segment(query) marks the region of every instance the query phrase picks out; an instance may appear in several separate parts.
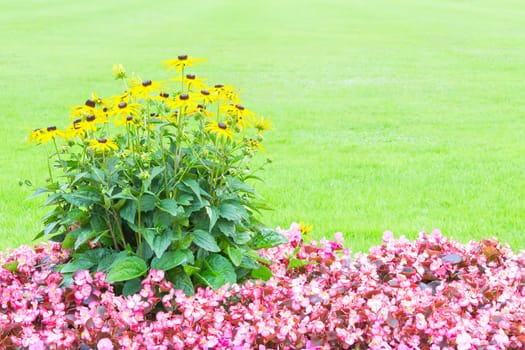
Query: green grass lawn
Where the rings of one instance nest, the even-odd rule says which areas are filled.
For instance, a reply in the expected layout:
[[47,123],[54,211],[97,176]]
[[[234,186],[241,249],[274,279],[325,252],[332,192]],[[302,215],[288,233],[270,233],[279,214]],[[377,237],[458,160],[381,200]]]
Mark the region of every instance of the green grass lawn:
[[3,142],[0,158],[0,249],[31,242],[33,235],[39,230],[40,202],[26,200],[32,189],[18,186],[18,179],[28,179],[38,186],[44,183],[46,171],[45,149],[26,144],[27,132],[36,127],[67,124],[69,107],[84,102],[94,90],[102,96],[120,92],[121,85],[113,80],[110,67],[117,62],[149,79],[165,79],[159,61],[184,53],[209,59],[195,70],[215,83],[230,83],[243,89],[244,105],[274,120],[274,131],[267,134],[266,152],[274,159],[263,175],[265,183],[257,186],[275,210],[263,215],[269,226],[287,226],[295,220],[314,224],[317,237],[342,231],[353,251],[363,251],[380,242],[384,229],[412,237],[419,231],[441,228],[445,235],[464,240],[496,236],[516,249],[524,249],[525,219],[525,3],[516,0],[444,1],[407,0],[207,1],[192,2],[158,1],[99,1],[32,0],[23,2],[3,2],[0,13],[0,138]]

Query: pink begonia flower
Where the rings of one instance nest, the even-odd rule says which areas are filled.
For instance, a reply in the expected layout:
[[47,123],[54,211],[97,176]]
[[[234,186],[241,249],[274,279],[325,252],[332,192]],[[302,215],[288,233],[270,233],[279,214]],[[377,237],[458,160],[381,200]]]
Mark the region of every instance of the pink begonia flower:
[[385,244],[386,243],[390,242],[394,237],[393,233],[390,231],[386,231],[383,233],[382,240]]
[[456,340],[457,349],[460,350],[467,350],[471,349],[472,343],[472,337],[467,332],[463,331],[457,335]]
[[113,350],[114,348],[113,344],[110,339],[106,338],[103,338],[99,340],[97,344],[97,350]]

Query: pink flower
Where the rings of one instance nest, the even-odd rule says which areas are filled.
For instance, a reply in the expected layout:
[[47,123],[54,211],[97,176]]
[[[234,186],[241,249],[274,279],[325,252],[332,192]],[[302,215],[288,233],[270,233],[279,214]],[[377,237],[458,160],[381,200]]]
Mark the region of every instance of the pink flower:
[[99,340],[97,344],[97,350],[113,350],[114,348],[113,344],[111,340],[107,338],[103,338]]

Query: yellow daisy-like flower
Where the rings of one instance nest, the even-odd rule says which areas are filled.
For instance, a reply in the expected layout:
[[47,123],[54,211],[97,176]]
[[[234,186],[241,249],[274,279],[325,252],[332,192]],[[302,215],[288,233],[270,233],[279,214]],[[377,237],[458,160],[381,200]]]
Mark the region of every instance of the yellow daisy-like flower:
[[183,93],[185,94],[180,94],[176,96],[173,100],[169,100],[168,105],[170,107],[173,109],[181,109],[181,111],[189,107],[190,109],[196,107],[198,103],[197,97],[195,94],[191,93]]
[[108,152],[112,150],[118,150],[118,146],[115,142],[110,139],[100,138],[101,139],[96,139],[88,140],[88,143],[91,145],[87,148],[94,150],[96,152],[103,153]]
[[130,88],[130,94],[135,97],[147,99],[155,92],[159,93],[165,87],[163,83],[158,81],[145,80],[138,84],[135,85]]
[[221,112],[233,118],[233,120],[242,130],[246,128],[247,124],[251,124],[254,114],[253,112],[247,109],[241,104],[229,105],[225,105],[221,106]]
[[207,132],[215,134],[220,138],[230,139],[233,138],[234,134],[230,127],[224,123],[223,122],[211,121],[204,127]]
[[313,229],[313,225],[309,225],[304,223],[305,222],[300,222],[300,230],[301,234],[305,235],[310,233]]
[[114,116],[119,117],[125,118],[128,116],[137,116],[140,114],[142,106],[140,103],[130,103],[123,101],[118,103],[116,103],[110,111],[110,114]]
[[142,121],[137,118],[138,117],[130,116],[119,116],[113,120],[114,124],[118,126],[135,125],[142,125]]
[[269,120],[261,116],[261,117],[254,122],[254,127],[258,130],[258,134],[262,134],[264,131],[269,130],[270,130],[272,126],[272,122]]
[[206,87],[205,83],[206,79],[204,79],[200,78],[193,74],[186,74],[184,78],[180,77],[170,79],[177,82],[181,82],[191,90],[199,90]]
[[65,134],[65,139],[67,140],[73,138],[78,137],[82,140],[84,138],[86,134],[86,129],[83,127],[85,126],[81,119],[77,119],[66,129]]
[[239,95],[234,87],[228,84],[229,85],[227,85],[218,84],[213,87],[212,91],[218,95],[220,99],[224,100],[229,101],[233,104],[241,104],[241,101]]
[[160,91],[158,95],[153,96],[152,99],[159,101],[166,102],[169,100],[170,94],[164,91]]
[[218,98],[218,95],[214,92],[212,91],[211,93],[208,89],[202,88],[197,94],[197,95],[201,100],[204,104],[211,104],[217,102]]
[[45,134],[45,130],[40,128],[36,128],[38,129],[35,129],[30,133],[28,137],[28,141],[29,143],[33,142],[37,144],[39,144],[41,141],[41,137],[44,132]]
[[57,129],[56,126],[49,126],[40,134],[37,140],[39,143],[44,144],[58,137],[63,138],[64,138],[64,131],[60,130]]
[[199,114],[208,118],[216,115],[216,113],[212,112],[207,110],[205,105],[200,104],[196,106],[194,107],[196,108],[189,109],[187,110],[187,114]]
[[166,66],[166,70],[170,70],[175,69],[175,72],[178,73],[185,67],[190,67],[194,65],[196,63],[205,61],[204,59],[200,58],[192,58],[187,55],[180,55],[175,59],[171,59],[163,61],[164,66]]

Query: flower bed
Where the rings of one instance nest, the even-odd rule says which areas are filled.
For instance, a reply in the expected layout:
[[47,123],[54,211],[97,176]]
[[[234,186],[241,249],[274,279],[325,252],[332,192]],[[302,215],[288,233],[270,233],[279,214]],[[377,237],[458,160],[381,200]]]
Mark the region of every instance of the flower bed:
[[274,275],[268,282],[251,282],[217,290],[199,288],[193,297],[171,289],[171,283],[165,280],[163,271],[152,270],[143,283],[140,293],[129,296],[116,296],[101,271],[92,275],[83,270],[75,274],[73,285],[65,289],[59,287],[62,276],[53,270],[54,265],[67,261],[69,255],[56,244],[38,246],[33,250],[25,246],[0,254],[0,316],[0,343],[6,348],[41,349],[54,348],[107,349],[253,349],[343,348],[398,349],[517,349],[525,347],[525,253],[516,254],[493,239],[463,244],[445,239],[437,230],[430,235],[422,234],[417,240],[394,239],[390,233],[385,233],[383,245],[372,248],[369,254],[350,255],[349,250],[343,248],[341,234],[336,234],[335,241],[303,242],[299,225],[293,224],[289,230],[282,231],[289,239],[289,243],[263,251],[261,255],[276,262],[270,266]]

